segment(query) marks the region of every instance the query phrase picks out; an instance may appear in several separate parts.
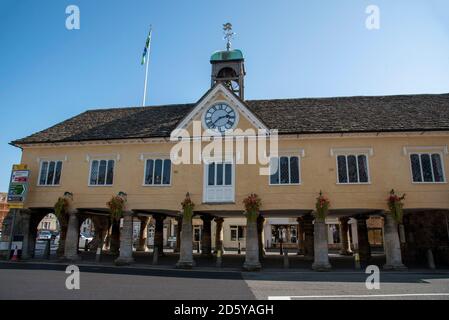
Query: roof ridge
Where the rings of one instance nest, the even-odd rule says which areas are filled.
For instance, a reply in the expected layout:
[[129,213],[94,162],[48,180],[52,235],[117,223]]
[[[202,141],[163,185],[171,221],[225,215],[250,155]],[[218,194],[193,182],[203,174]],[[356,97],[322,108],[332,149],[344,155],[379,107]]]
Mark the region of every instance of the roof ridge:
[[177,104],[158,105],[146,106],[127,106],[117,107],[103,108],[89,109],[84,112],[96,112],[107,111],[128,110],[135,110],[146,109],[155,108],[153,109],[159,108],[172,107],[187,106],[191,106],[196,104],[194,103],[181,103]]

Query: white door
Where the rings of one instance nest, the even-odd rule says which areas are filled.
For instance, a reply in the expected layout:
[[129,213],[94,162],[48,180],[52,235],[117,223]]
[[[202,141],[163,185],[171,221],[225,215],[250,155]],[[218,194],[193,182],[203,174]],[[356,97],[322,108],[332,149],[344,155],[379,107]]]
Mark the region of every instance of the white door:
[[203,193],[204,202],[211,203],[234,202],[234,190],[235,176],[234,165],[231,161],[225,162],[213,162],[205,163],[204,182],[204,189]]

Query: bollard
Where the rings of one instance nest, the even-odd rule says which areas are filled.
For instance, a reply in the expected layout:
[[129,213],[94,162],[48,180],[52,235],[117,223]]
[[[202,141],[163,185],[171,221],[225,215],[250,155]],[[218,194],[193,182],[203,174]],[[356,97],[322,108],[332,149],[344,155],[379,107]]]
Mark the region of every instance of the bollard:
[[153,259],[152,263],[153,265],[157,265],[158,263],[158,248],[156,245],[153,250]]
[[200,253],[200,242],[197,242],[197,253]]
[[222,266],[222,251],[220,250],[218,250],[216,256],[216,267],[221,268]]
[[433,269],[432,270],[436,269],[433,253],[431,249],[429,248],[427,251],[427,260],[429,269]]
[[289,267],[289,261],[288,254],[288,250],[284,250],[283,252],[283,256],[284,268],[288,269]]
[[96,253],[96,262],[101,262],[101,256],[102,250],[101,246],[98,246]]
[[48,260],[50,259],[50,255],[51,245],[50,240],[47,240],[46,242],[43,257],[44,255],[44,259],[48,259]]
[[86,238],[84,246],[84,251],[87,252],[88,250],[88,246],[89,242]]
[[240,242],[238,242],[238,254],[241,254],[241,249]]
[[280,245],[279,249],[280,247],[280,255],[283,255],[283,242],[281,238],[279,243]]
[[354,257],[355,269],[361,269],[360,258],[359,254],[357,251],[355,254],[354,252]]

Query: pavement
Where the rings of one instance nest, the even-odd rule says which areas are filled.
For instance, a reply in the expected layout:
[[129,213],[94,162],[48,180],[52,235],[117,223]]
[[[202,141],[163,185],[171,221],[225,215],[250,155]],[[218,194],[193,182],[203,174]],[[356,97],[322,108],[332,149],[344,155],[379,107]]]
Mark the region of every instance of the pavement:
[[113,265],[99,264],[84,261],[78,264],[80,271],[80,290],[68,290],[65,284],[68,276],[65,272],[68,263],[32,260],[28,262],[0,262],[0,300],[23,299],[95,299],[102,300],[125,299],[138,300],[142,299],[171,300],[219,300],[288,299],[292,300],[339,299],[416,299],[449,300],[449,270],[431,270],[419,269],[402,272],[380,272],[380,288],[368,290],[365,284],[368,274],[361,270],[342,269],[324,273],[311,271],[310,269],[283,269],[279,268],[265,269],[260,272],[244,272],[240,269],[226,268],[197,267],[191,270],[179,270],[171,266],[134,265],[126,267],[118,267]]

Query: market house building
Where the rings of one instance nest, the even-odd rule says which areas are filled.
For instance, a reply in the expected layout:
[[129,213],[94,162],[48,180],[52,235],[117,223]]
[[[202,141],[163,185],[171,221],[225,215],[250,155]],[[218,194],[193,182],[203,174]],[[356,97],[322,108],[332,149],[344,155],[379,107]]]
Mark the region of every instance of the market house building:
[[[22,149],[22,161],[31,171],[30,190],[21,217],[21,229],[24,237],[22,259],[32,257],[37,226],[45,215],[54,211],[54,203],[67,192],[71,192],[68,218],[62,224],[60,255],[72,260],[79,259],[77,247],[80,223],[87,218],[92,218],[98,243],[104,244],[105,250],[117,255],[119,263],[133,263],[132,223],[138,221],[141,225],[137,251],[145,250],[149,218],[154,221],[154,245],[162,255],[168,233],[164,231],[164,220],[171,219],[170,235],[177,234],[174,251],[188,256],[181,266],[188,267],[194,265],[188,252],[193,246],[187,242],[201,242],[201,253],[209,257],[216,249],[241,238],[247,254],[246,269],[258,269],[263,261],[263,247],[271,246],[276,240],[272,235],[273,226],[290,226],[286,236],[317,271],[330,268],[328,256],[329,229],[314,218],[315,203],[320,190],[330,200],[328,223],[339,227],[341,254],[348,254],[356,248],[362,262],[369,262],[371,254],[367,219],[377,216],[385,255],[385,268],[403,269],[405,265],[426,261],[430,249],[437,264],[448,264],[449,250],[448,222],[449,204],[448,174],[449,170],[449,94],[250,100],[245,99],[245,71],[243,53],[237,49],[215,52],[211,58],[211,88],[194,103],[173,105],[89,110],[54,126],[10,143]],[[260,175],[258,164],[237,164],[237,158],[244,156],[233,148],[224,162],[207,159],[200,164],[174,164],[170,158],[170,151],[177,142],[169,139],[174,129],[184,129],[193,136],[193,121],[218,131],[230,129],[278,130],[278,156],[269,159],[279,167],[271,176]],[[242,200],[256,192],[262,202],[257,221],[257,233],[248,230]],[[107,202],[120,192],[125,192],[127,201],[122,226],[110,222]],[[387,199],[392,188],[400,195],[405,193],[403,223],[399,226],[388,211]],[[186,231],[187,238],[181,236],[181,204],[187,193],[195,204],[192,232]]]

